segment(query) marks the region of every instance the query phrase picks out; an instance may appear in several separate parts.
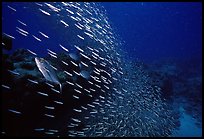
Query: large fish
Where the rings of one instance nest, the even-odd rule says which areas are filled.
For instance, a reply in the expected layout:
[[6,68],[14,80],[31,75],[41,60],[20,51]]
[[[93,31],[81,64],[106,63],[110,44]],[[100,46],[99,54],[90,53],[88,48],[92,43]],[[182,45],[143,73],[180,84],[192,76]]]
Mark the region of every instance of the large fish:
[[45,78],[47,80],[53,83],[59,84],[60,88],[60,92],[62,92],[62,85],[59,81],[57,76],[54,70],[49,63],[49,62],[42,58],[40,58],[36,57],[35,60],[36,64],[38,68]]

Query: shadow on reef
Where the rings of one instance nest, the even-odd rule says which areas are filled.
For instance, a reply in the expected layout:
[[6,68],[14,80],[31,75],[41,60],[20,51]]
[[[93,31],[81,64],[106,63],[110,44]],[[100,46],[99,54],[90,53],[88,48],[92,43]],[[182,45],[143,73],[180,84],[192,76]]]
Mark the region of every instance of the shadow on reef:
[[[145,65],[139,62],[130,63],[124,62],[127,65],[114,66],[110,69],[103,65],[102,61],[95,61],[95,64],[84,58],[72,53],[57,53],[58,58],[49,57],[44,57],[53,67],[58,68],[55,71],[62,86],[62,92],[59,92],[59,85],[46,81],[36,65],[34,58],[36,57],[25,49],[17,49],[13,54],[9,55],[4,54],[2,62],[4,67],[2,70],[2,79],[3,83],[2,90],[2,119],[3,132],[6,131],[6,136],[72,136],[71,132],[78,137],[83,133],[87,133],[83,136],[169,136],[172,130],[180,126],[179,118],[180,114],[169,105],[166,101],[171,96],[172,82],[169,81],[170,77],[156,73],[161,79],[158,79],[159,82],[153,82],[151,77],[155,74],[149,74],[150,70],[144,70]],[[86,70],[90,73],[89,77],[85,74],[81,76],[82,71]],[[162,94],[165,90],[170,93],[166,96]],[[87,67],[83,64],[81,66],[81,61],[91,66]],[[108,73],[117,74],[115,77],[111,77]],[[100,71],[100,77],[98,75],[96,71]],[[101,72],[103,70],[109,73]],[[170,72],[173,77],[174,73]],[[165,99],[161,98],[161,94]],[[118,76],[121,78],[116,79]]]
[[[67,136],[67,124],[71,117],[78,115],[72,110],[75,108],[80,108],[80,106],[85,105],[91,102],[100,95],[105,96],[104,92],[111,91],[101,85],[104,83],[98,83],[91,77],[89,81],[93,84],[97,84],[103,87],[100,89],[97,87],[89,84],[86,79],[81,76],[74,74],[72,71],[80,72],[79,68],[75,67],[71,62],[71,57],[64,53],[58,54],[58,60],[51,57],[44,58],[49,61],[52,65],[61,68],[56,71],[60,82],[62,83],[62,91],[60,95],[56,93],[60,86],[47,82],[37,67],[34,59],[35,57],[25,49],[17,49],[11,56],[3,54],[2,63],[3,68],[2,71],[2,79],[5,85],[10,87],[8,88],[3,87],[2,100],[2,110],[3,112],[2,117],[3,121],[2,121],[4,129],[10,132],[6,134],[9,134],[15,136],[42,136],[42,134],[34,131],[34,130],[42,127],[48,129],[51,127],[55,129],[60,129],[58,133],[62,136]],[[90,87],[98,93],[92,94],[88,92],[87,93],[79,93],[84,90],[81,88],[89,90]],[[10,109],[20,110],[22,113],[16,115],[8,110]],[[70,66],[68,68],[60,63],[61,60],[65,61]],[[66,71],[74,75],[71,77],[66,74],[62,71]],[[47,116],[46,118],[45,114],[49,115],[54,116],[55,120],[53,121],[51,117]],[[77,117],[82,117],[87,112],[83,112]],[[83,128],[83,123],[81,123],[77,128]],[[73,88],[72,82],[79,85],[74,87]],[[75,60],[76,63],[79,64],[80,60]],[[94,68],[106,69],[103,67],[96,67]],[[111,78],[104,74],[103,76],[106,78]],[[76,95],[76,88],[80,92]],[[73,94],[74,95],[79,97],[77,98],[73,98]],[[92,72],[91,75],[97,74]],[[16,125],[20,125],[17,129]],[[104,91],[103,93],[101,90],[102,88]]]

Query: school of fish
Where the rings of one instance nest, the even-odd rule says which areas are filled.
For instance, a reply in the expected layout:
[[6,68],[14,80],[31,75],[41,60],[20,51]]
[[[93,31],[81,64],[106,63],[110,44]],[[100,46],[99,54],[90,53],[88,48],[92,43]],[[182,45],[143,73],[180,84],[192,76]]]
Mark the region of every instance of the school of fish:
[[[4,113],[9,113],[13,115],[11,122],[5,123],[2,129],[1,134],[9,136],[34,136],[79,137],[151,137],[170,136],[172,131],[176,126],[176,119],[171,108],[166,102],[166,100],[160,97],[160,93],[161,89],[157,86],[152,86],[149,81],[150,77],[141,64],[136,64],[124,58],[125,53],[122,49],[123,44],[115,32],[107,15],[106,11],[99,3],[87,2],[8,2],[3,2],[3,8],[11,15],[5,17],[3,12],[2,19],[4,27],[4,20],[12,20],[13,24],[9,25],[14,31],[3,30],[2,34],[12,39],[13,43],[19,43],[35,58],[36,68],[41,76],[39,78],[45,79],[42,84],[36,80],[28,78],[26,83],[30,83],[35,87],[41,88],[32,92],[35,100],[32,104],[24,103],[22,105],[13,103]],[[3,90],[13,90],[9,84],[2,83]],[[20,72],[9,70],[7,71],[14,76],[21,76]],[[27,106],[35,105],[36,109],[22,109]],[[60,81],[59,74],[64,75],[65,79]],[[12,121],[18,121],[19,125],[12,125]],[[43,83],[46,84],[46,88],[40,87]],[[43,52],[43,56],[38,52]],[[29,129],[25,127],[29,124]],[[34,47],[28,47],[34,44]]]

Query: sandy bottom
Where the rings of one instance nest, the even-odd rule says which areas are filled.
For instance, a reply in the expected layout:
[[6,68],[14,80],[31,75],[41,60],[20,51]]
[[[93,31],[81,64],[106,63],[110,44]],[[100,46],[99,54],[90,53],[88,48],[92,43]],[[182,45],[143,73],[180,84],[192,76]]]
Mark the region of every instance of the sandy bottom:
[[184,107],[180,107],[180,111],[182,115],[180,118],[181,125],[179,129],[174,131],[172,135],[174,137],[202,137],[202,128],[197,127],[195,123],[195,119],[192,119],[194,118],[190,115],[186,114],[183,108]]

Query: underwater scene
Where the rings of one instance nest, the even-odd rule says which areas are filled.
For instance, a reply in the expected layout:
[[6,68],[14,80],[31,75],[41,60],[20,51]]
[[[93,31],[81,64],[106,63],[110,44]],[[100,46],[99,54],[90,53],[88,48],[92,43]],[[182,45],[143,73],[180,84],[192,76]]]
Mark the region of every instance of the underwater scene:
[[1,85],[1,136],[26,137],[202,137],[202,2],[196,2],[2,2],[2,32]]

